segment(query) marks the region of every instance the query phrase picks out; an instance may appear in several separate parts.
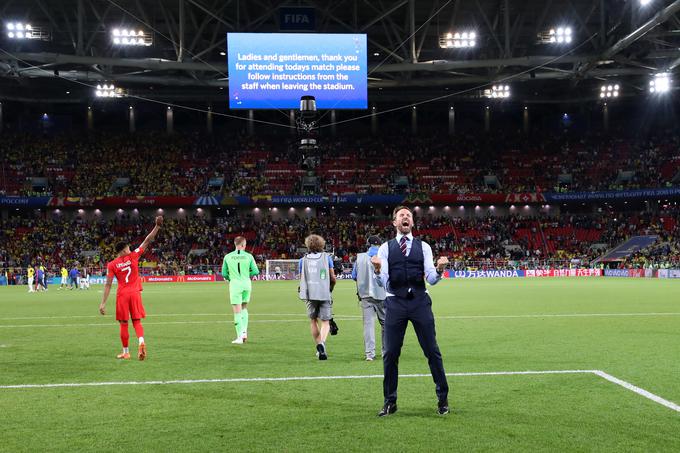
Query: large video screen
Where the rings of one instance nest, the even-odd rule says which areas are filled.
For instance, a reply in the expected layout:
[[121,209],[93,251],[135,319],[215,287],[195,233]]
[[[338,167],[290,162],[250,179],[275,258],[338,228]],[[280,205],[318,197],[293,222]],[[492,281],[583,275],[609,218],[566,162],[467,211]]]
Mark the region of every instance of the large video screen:
[[301,96],[309,95],[315,96],[318,109],[367,109],[367,50],[365,34],[334,34],[284,33],[280,34],[266,33],[227,33],[227,51],[229,78],[229,106],[233,109],[298,109]]

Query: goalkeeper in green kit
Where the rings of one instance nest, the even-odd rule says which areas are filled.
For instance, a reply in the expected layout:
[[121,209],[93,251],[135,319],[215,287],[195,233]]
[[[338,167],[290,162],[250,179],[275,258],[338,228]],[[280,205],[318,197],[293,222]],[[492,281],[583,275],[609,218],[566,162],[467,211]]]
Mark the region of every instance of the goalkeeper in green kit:
[[230,300],[234,315],[234,322],[237,336],[232,344],[244,344],[247,340],[248,316],[247,304],[250,300],[252,288],[251,278],[259,274],[259,270],[252,255],[245,251],[246,245],[246,238],[239,236],[234,239],[236,250],[226,255],[223,260],[222,271],[222,275],[229,285]]

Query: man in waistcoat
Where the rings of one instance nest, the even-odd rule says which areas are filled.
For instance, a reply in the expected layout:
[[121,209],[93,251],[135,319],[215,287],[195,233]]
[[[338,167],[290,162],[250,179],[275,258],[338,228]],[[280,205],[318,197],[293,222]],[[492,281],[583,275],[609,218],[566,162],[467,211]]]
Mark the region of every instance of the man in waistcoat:
[[366,361],[373,361],[375,357],[375,319],[377,318],[381,328],[381,339],[382,355],[384,355],[384,322],[385,318],[384,301],[386,296],[384,288],[377,283],[374,273],[374,268],[370,261],[373,256],[377,255],[379,247],[382,243],[380,237],[373,235],[368,237],[367,241],[369,248],[367,252],[358,254],[352,272],[352,278],[356,281],[357,287],[357,294],[360,300],[363,317],[365,356]]
[[309,251],[299,262],[300,277],[299,298],[305,301],[310,322],[311,333],[316,346],[316,354],[319,360],[327,360],[326,340],[330,330],[330,321],[332,317],[332,300],[331,293],[335,285],[336,281],[333,265],[333,257],[325,252],[325,241],[321,236],[312,234],[305,239],[305,245]]
[[408,207],[400,206],[393,211],[393,224],[396,229],[396,238],[380,246],[377,255],[371,258],[376,276],[377,283],[386,289],[385,311],[385,352],[383,356],[384,374],[383,388],[384,392],[384,405],[378,416],[382,417],[396,413],[397,407],[398,362],[408,321],[412,323],[422,350],[427,359],[435,385],[435,390],[438,400],[437,412],[441,415],[449,414],[448,395],[448,385],[441,354],[436,340],[435,323],[431,307],[432,301],[426,289],[426,281],[431,285],[438,283],[449,259],[440,256],[435,267],[431,248],[428,244],[412,236],[412,230],[414,223],[412,211]]

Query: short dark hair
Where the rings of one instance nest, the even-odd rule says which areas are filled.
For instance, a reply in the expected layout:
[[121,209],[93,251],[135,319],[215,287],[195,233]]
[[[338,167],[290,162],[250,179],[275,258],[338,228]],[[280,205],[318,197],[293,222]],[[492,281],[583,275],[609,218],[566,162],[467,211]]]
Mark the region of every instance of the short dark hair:
[[367,243],[370,245],[381,245],[383,242],[381,238],[379,236],[375,235],[370,235],[367,239]]
[[125,249],[128,245],[128,243],[124,241],[120,241],[115,244],[115,249],[116,253],[119,253]]
[[413,212],[409,207],[402,205],[398,206],[393,210],[392,218],[395,219],[397,214],[400,210],[408,210],[411,214],[413,217]]

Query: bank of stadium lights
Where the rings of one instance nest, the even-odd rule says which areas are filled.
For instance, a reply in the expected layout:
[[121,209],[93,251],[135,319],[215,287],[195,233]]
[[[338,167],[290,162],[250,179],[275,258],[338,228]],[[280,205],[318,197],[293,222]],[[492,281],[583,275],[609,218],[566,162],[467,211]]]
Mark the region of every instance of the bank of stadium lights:
[[115,28],[111,30],[111,35],[112,43],[117,46],[152,46],[152,36],[146,33],[142,30],[137,30],[121,28]]
[[571,27],[565,26],[567,27],[562,26],[560,27],[552,28],[549,30],[540,34],[539,35],[539,42],[546,44],[554,44],[559,45],[568,44],[572,43],[573,39],[573,31]]
[[484,90],[484,96],[489,98],[496,99],[502,99],[509,98],[511,93],[509,85],[493,85],[491,89]]
[[642,6],[646,6],[652,2],[652,0],[640,0],[640,5]]
[[123,96],[123,91],[119,88],[117,88],[112,84],[98,84],[95,91],[95,97],[100,98],[115,98]]
[[5,24],[6,32],[6,36],[11,39],[23,40],[24,39],[39,39],[41,35],[37,34],[34,37],[34,29],[32,25],[27,23],[17,22],[8,22]]
[[458,48],[472,48],[476,47],[477,39],[476,32],[472,31],[467,32],[462,32],[448,33],[440,37],[440,47],[445,49]]
[[670,74],[666,73],[660,73],[653,76],[655,77],[649,82],[649,89],[650,93],[657,94],[663,94],[669,92],[671,87],[671,83]]
[[620,88],[619,84],[606,84],[601,86],[600,91],[600,98],[604,99],[615,98],[619,96],[620,92]]

